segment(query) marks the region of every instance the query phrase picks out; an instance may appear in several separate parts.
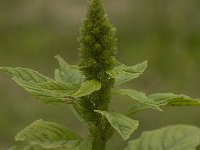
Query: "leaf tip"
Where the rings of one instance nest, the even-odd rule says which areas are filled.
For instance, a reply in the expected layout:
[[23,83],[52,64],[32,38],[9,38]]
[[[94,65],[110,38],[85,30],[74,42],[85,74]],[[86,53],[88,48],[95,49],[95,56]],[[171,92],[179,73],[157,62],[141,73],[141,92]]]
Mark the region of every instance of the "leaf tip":
[[146,60],[142,63],[145,67],[146,69],[148,65],[148,60]]
[[58,60],[58,59],[62,57],[58,54],[53,57]]
[[7,70],[7,67],[6,66],[2,66],[1,65],[0,70],[5,71]]
[[94,112],[102,114],[101,113],[101,111],[99,110],[94,110]]
[[25,139],[25,137],[21,136],[20,132],[18,133],[16,133],[18,134],[14,137],[15,141],[24,141]]

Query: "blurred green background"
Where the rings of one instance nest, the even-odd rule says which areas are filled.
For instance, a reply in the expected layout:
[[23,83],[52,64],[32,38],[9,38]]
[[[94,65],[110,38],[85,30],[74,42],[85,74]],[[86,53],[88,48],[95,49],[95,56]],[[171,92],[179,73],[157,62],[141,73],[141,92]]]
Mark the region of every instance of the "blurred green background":
[[[149,61],[148,69],[142,77],[124,86],[142,90],[149,94],[157,92],[171,92],[179,94],[183,93],[195,97],[200,97],[199,89],[200,77],[200,0],[105,0],[106,10],[112,23],[118,30],[117,34],[119,50],[117,56],[118,60],[125,64],[130,65],[147,60]],[[60,54],[71,64],[75,64],[79,62],[78,51],[79,44],[77,40],[81,23],[81,18],[84,16],[86,1],[76,0],[55,0],[0,0],[0,66],[20,66],[35,69],[48,76],[53,77],[55,68],[59,66],[54,58],[55,54]],[[4,150],[13,145],[14,145],[14,137],[16,133],[35,120],[42,119],[61,123],[78,132],[80,135],[85,136],[87,132],[82,127],[78,121],[66,107],[62,106],[53,106],[40,104],[21,88],[14,83],[7,74],[0,73],[0,149]],[[139,136],[142,131],[153,129],[167,125],[185,123],[200,126],[200,108],[194,107],[182,108],[178,107],[164,109],[167,111],[161,112],[148,110],[133,117],[139,120],[141,124],[138,130],[132,138]],[[130,104],[130,100],[126,97],[114,97],[112,108],[121,111]],[[117,133],[112,140],[108,150],[120,150],[125,144]]]

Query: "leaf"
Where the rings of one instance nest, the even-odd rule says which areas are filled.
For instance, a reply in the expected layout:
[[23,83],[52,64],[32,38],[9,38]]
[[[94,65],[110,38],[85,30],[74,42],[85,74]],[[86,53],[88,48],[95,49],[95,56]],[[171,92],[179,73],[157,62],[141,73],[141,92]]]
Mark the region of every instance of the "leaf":
[[147,109],[150,108],[151,108],[151,107],[142,103],[138,102],[133,105],[127,108],[127,110],[125,110],[124,114],[129,115],[134,114]]
[[71,66],[59,55],[56,55],[55,57],[57,60],[60,66],[64,66],[69,67]]
[[58,60],[60,67],[60,68],[55,70],[55,77],[56,81],[67,83],[71,83],[80,84],[78,85],[82,84],[82,83],[85,79],[85,77],[81,72],[77,66],[70,66],[61,56],[58,55],[54,57]]
[[6,67],[1,67],[0,69],[5,71],[9,73],[14,76],[13,79],[18,85],[22,86],[25,90],[29,92],[37,99],[44,103],[51,104],[60,104],[71,103],[72,97],[69,96],[72,95],[78,91],[79,87],[79,85],[71,84],[63,84],[55,81],[41,74],[36,71],[29,69],[17,67],[18,68]]
[[[153,101],[153,103],[160,107],[167,106],[200,106],[200,100],[198,99],[194,99],[189,97],[185,95],[178,95],[171,93],[155,93],[157,94],[152,94],[148,96],[148,99],[152,101]],[[134,105],[129,107],[125,112],[126,115],[128,115],[151,108],[150,106],[141,104],[142,103],[135,103]]]
[[[45,149],[38,146],[33,145],[35,146],[32,145],[28,145],[30,146],[25,146],[27,147],[23,148],[20,146],[16,146],[12,147],[9,149],[7,150],[43,150]],[[56,150],[58,150],[57,148]]]
[[31,145],[26,147],[22,150],[37,150]]
[[196,150],[196,148],[200,143],[200,129],[196,127],[187,125],[177,125],[173,126],[170,126],[155,130],[151,131],[144,132],[141,136],[141,137],[137,139],[130,142],[125,150]]
[[41,120],[37,120],[30,125],[28,126],[23,130],[18,133],[15,138],[17,142],[18,141],[22,141],[26,140],[38,142],[39,141],[47,140],[52,141],[70,140],[76,140],[81,138],[75,134],[71,131],[62,125],[56,123],[52,123],[50,122],[44,121],[40,119]]
[[148,96],[149,99],[153,101],[160,106],[200,106],[200,99],[193,99],[185,95],[178,95],[171,93],[155,93],[157,94],[152,94]]
[[76,97],[80,97],[89,95],[95,91],[100,90],[101,86],[101,82],[97,81],[93,79],[94,80],[88,80],[83,83],[80,88],[74,95]]
[[146,70],[147,66],[147,61],[144,61],[144,62],[137,64],[134,66],[127,66],[123,65],[116,67],[112,70],[107,71],[107,72],[111,77],[115,78],[115,86],[120,85],[129,81],[133,79],[137,78]]
[[122,137],[125,140],[127,140],[134,131],[138,128],[139,124],[139,122],[135,120],[133,120],[121,114],[114,112],[109,112],[97,110],[94,111],[98,113],[99,113],[107,118],[109,122],[114,129],[118,131],[118,132]]
[[154,103],[154,101],[148,98],[147,97],[145,93],[130,89],[118,89],[120,90],[115,90],[114,93],[117,93],[123,95],[128,96],[133,99],[139,102],[139,103],[143,103],[145,105],[149,108],[156,109],[156,110],[160,110],[162,111],[156,103]]
[[49,81],[51,82],[40,83],[42,84],[37,84],[38,86],[47,90],[49,90],[55,93],[62,94],[64,93],[70,95],[75,94],[73,93],[77,92],[80,87],[79,85],[75,84],[68,83],[68,84],[61,83],[54,81]]
[[49,149],[52,148],[63,148],[73,150],[81,150],[82,147],[86,148],[86,150],[89,150],[90,144],[87,140],[87,142],[82,140],[79,136],[73,133],[72,131],[61,125],[56,123],[47,122],[42,120],[37,120],[16,135],[15,139],[17,140],[15,141],[28,141],[33,145],[38,145],[42,147],[43,148]]
[[72,101],[74,98],[70,96],[73,94],[77,91],[79,87],[75,85],[71,84],[64,84],[53,81],[43,83],[39,84],[30,82],[27,82],[21,79],[15,78],[12,79],[16,82],[16,83],[22,87],[28,92],[30,93],[37,99],[41,102],[48,104],[63,104],[72,103]]
[[86,140],[82,140],[80,144],[73,149],[70,150],[92,150],[92,145],[90,141]]
[[9,73],[9,74],[13,75],[13,76],[28,82],[39,83],[48,82],[46,81],[50,81],[53,80],[39,73],[38,72],[31,69],[24,68],[18,67],[14,68],[10,67],[0,67],[0,70],[2,70]]
[[[35,146],[31,145],[26,147],[22,150],[45,150],[45,149],[38,146]],[[57,148],[56,150],[58,150]],[[21,150],[21,149],[20,148],[20,150]]]
[[144,61],[144,62],[136,64],[135,66],[128,66],[128,67],[124,65],[123,70],[127,72],[134,73],[142,73],[146,70],[148,61]]

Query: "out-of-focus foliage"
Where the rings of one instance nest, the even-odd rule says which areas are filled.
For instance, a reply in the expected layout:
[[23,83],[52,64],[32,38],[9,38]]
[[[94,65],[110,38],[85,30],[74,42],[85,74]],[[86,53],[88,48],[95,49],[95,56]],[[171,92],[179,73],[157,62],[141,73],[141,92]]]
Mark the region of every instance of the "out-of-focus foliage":
[[[170,90],[176,93],[184,93],[193,97],[200,97],[199,93],[200,73],[200,2],[197,0],[184,1],[180,0],[170,0],[166,1],[152,0],[132,0],[122,1],[118,0],[112,1],[105,0],[105,5],[111,21],[117,29],[117,34],[119,46],[118,55],[118,60],[126,64],[134,64],[143,60],[149,60],[149,65],[147,71],[140,79],[132,81],[127,86],[138,89],[147,89],[146,93],[165,92]],[[53,71],[57,67],[56,62],[53,57],[60,53],[66,60],[72,64],[78,63],[79,59],[77,55],[79,45],[76,39],[79,35],[79,27],[81,23],[81,17],[84,15],[85,1],[75,0],[61,0],[57,1],[51,0],[46,1],[36,0],[22,0],[18,1],[12,0],[0,0],[0,66],[20,66],[34,69],[47,74]],[[72,120],[72,114],[68,112],[65,107],[49,106],[42,105],[32,100],[32,97],[27,94],[20,88],[10,81],[6,75],[0,73],[0,149],[5,149],[11,146],[14,141],[13,136],[24,127],[39,118],[68,125],[71,128],[78,131],[84,136],[86,132],[81,130],[77,120]],[[200,122],[197,115],[200,111],[197,109],[183,109],[178,107],[169,110],[166,114],[152,111],[145,112],[136,116],[144,126],[139,130],[138,134],[143,130],[152,129],[169,124],[182,123],[200,126]],[[122,110],[123,106],[119,105],[120,100],[126,101],[117,96],[114,106]],[[114,144],[119,150],[124,143]],[[48,75],[53,78],[53,73]],[[128,106],[131,101],[127,101]]]
[[188,150],[196,150],[196,148],[199,144],[199,136],[200,131],[199,128],[193,127],[195,126],[177,125],[173,125],[175,126],[170,126],[163,128],[151,131],[146,132],[148,131],[142,133],[142,136],[138,139],[129,142],[128,147],[124,149],[127,150],[134,150],[132,149],[143,150],[145,149],[150,150],[166,150],[171,149],[171,150],[175,149]]

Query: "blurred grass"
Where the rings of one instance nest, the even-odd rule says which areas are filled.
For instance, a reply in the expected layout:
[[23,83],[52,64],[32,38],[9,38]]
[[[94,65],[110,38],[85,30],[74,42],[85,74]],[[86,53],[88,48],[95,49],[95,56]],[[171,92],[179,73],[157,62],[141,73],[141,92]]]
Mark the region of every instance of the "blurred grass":
[[[142,90],[148,93],[161,92],[165,92],[184,93],[193,97],[200,97],[199,91],[200,73],[200,1],[196,0],[185,1],[179,0],[174,1],[172,0],[165,1],[153,0],[132,0],[122,1],[118,0],[112,1],[105,0],[105,6],[111,21],[118,30],[117,34],[119,45],[119,50],[117,56],[118,60],[126,64],[131,65],[147,59],[149,63],[148,69],[142,77],[124,86]],[[77,38],[79,35],[79,27],[81,23],[81,19],[84,15],[86,1],[74,0],[62,0],[56,1],[50,0],[46,1],[36,0],[23,0],[19,1],[11,0],[0,0],[0,66],[20,66],[35,69],[52,78],[54,70],[58,65],[53,57],[58,54],[64,57],[69,63],[74,64],[79,63]],[[0,75],[0,96],[1,100],[0,109],[0,149],[6,149],[14,144],[14,135],[21,129],[35,120],[41,118],[45,120],[58,122],[66,125],[80,133],[82,136],[86,136],[86,131],[82,129],[79,123],[68,110],[66,107],[50,106],[37,103],[32,97],[11,81],[9,76],[2,73]],[[199,108],[167,108],[165,112],[145,111],[135,116],[141,123],[140,127],[133,137],[138,136],[144,130],[152,129],[171,124],[183,123],[200,126],[200,122],[198,118]],[[113,107],[122,111],[125,106],[131,105],[127,97],[114,97],[113,103]],[[122,139],[117,134],[113,140],[116,144],[112,144],[113,149],[120,149],[124,146],[124,142],[117,142]],[[122,108],[121,101],[125,103]],[[111,146],[107,149],[112,149]]]

